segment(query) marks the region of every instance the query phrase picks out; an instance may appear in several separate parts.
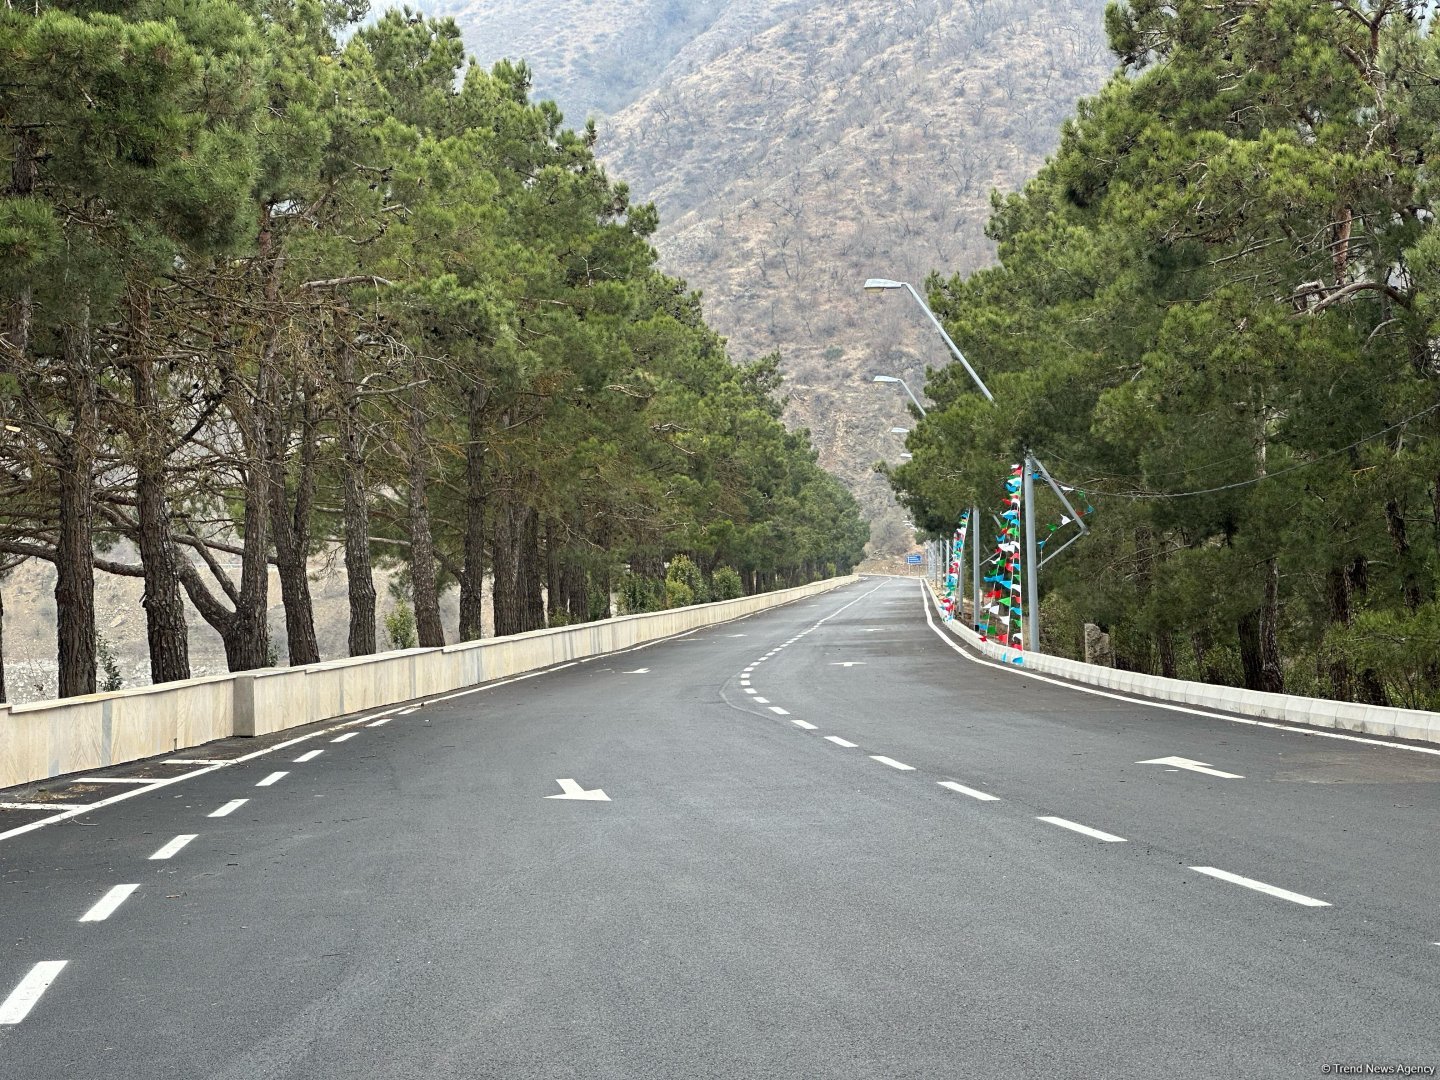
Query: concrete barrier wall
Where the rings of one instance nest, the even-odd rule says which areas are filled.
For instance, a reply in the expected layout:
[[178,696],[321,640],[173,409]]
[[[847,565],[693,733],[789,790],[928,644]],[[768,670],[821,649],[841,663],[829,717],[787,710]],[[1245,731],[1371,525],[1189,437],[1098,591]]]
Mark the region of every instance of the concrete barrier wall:
[[631,647],[762,611],[827,591],[857,579],[851,576],[761,595],[430,649],[414,649],[293,668],[265,669],[56,701],[0,707],[0,789],[171,752],[234,735],[264,735],[343,715],[375,709]]
[[[1088,685],[1245,716],[1372,735],[1440,743],[1440,714],[1429,712],[1255,691],[1130,672],[1027,651],[1022,657],[1025,671],[1049,674]],[[1013,665],[1019,653],[982,640],[973,630],[956,621],[944,624],[951,634],[989,657]]]

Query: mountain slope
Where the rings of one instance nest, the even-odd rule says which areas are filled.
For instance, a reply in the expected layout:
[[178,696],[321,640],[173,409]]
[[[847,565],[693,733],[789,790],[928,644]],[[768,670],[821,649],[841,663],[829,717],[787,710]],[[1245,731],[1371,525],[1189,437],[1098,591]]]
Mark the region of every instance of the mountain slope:
[[869,470],[872,462],[902,449],[887,429],[908,423],[902,392],[869,384],[872,373],[900,374],[919,395],[926,365],[948,362],[942,342],[904,294],[862,295],[859,285],[870,275],[920,282],[931,271],[969,271],[989,263],[994,253],[983,232],[991,189],[1015,190],[1040,166],[1077,98],[1096,89],[1113,66],[1103,39],[1101,0],[1061,0],[1044,6],[1012,0],[937,1],[895,5],[885,0],[850,0],[836,4],[805,4],[772,13],[764,29],[725,39],[711,32],[675,56],[659,83],[602,128],[602,152],[612,172],[662,209],[661,250],[665,267],[705,292],[707,314],[741,357],[780,349],[790,381],[792,420],[813,429],[825,465],[842,474],[882,525],[875,534],[881,548],[908,542],[886,485]]

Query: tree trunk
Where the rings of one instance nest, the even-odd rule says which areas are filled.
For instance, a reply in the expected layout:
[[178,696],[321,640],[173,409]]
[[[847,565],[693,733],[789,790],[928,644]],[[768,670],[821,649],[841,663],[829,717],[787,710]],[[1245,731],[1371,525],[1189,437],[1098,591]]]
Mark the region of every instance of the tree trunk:
[[522,623],[525,632],[545,628],[545,609],[542,588],[546,570],[545,554],[541,546],[539,515],[532,507],[524,510],[524,525],[520,565],[521,569]]
[[483,412],[486,396],[485,390],[477,386],[471,390],[469,397],[468,439],[466,449],[465,525],[464,532],[464,563],[460,578],[459,636],[462,641],[479,640],[483,635],[483,584],[485,568],[484,545],[486,490]]
[[1261,622],[1259,608],[1243,614],[1237,624],[1240,657],[1242,661],[1244,689],[1259,690],[1263,688],[1263,666],[1260,627]]
[[[1377,672],[1372,668],[1365,668],[1357,675],[1356,700],[1361,703],[1382,706],[1389,706],[1388,694]],[[1346,573],[1347,582],[1352,599],[1352,607],[1360,607],[1359,603],[1355,603],[1355,598],[1363,598],[1368,589],[1368,558],[1361,554],[1356,556],[1347,568]]]
[[562,567],[558,541],[559,529],[554,519],[547,518],[544,529],[545,541],[544,549],[546,625],[557,625],[556,620],[557,613],[564,613],[562,618],[568,621],[568,608],[562,590]]
[[316,663],[320,660],[308,574],[308,565],[318,432],[318,408],[314,394],[306,391],[302,407],[300,458],[292,504],[287,482],[288,468],[289,425],[284,420],[283,403],[277,400],[272,403],[272,423],[268,446],[268,477],[272,530],[286,623],[289,664],[295,666]]
[[78,325],[68,328],[65,335],[65,375],[71,413],[71,429],[59,437],[57,460],[58,529],[57,533],[55,598],[57,606],[58,663],[58,693],[61,698],[95,693],[96,686],[96,639],[94,590],[93,477],[99,439],[98,388],[91,360],[87,310]]
[[1261,612],[1260,636],[1262,671],[1262,690],[1273,693],[1284,693],[1284,675],[1278,639],[1280,614],[1279,597],[1279,568],[1278,559],[1272,556],[1267,563],[1264,602]]
[[[1353,616],[1349,578],[1343,566],[1331,567],[1327,574],[1327,593],[1329,622],[1332,627],[1350,626]],[[1324,674],[1328,682],[1330,696],[1338,700],[1349,701],[1352,693],[1352,679],[1348,659],[1342,654],[1335,654],[1324,667]]]
[[4,658],[4,605],[3,590],[0,590],[0,705],[8,701],[6,694]]
[[1177,660],[1176,660],[1173,635],[1170,629],[1162,628],[1156,632],[1157,655],[1160,663],[1161,675],[1167,678],[1176,678],[1178,674]]
[[246,470],[246,490],[241,581],[234,613],[221,631],[229,669],[233,672],[265,667],[269,662],[268,604],[269,590],[267,483],[259,462]]
[[520,633],[522,625],[520,590],[520,576],[516,513],[513,495],[507,495],[504,505],[498,508],[494,516],[493,569],[492,595],[494,608],[495,632],[497,636]]
[[145,611],[152,684],[158,684],[191,678],[188,650],[188,631],[177,563],[179,556],[174,543],[171,517],[166,495],[165,451],[169,430],[158,422],[159,400],[153,364],[148,358],[132,357],[129,366],[139,426],[136,435],[135,487],[138,527],[135,538],[144,574],[143,607]]
[[369,512],[364,454],[358,413],[360,404],[354,380],[353,356],[347,342],[341,349],[341,377],[344,399],[341,405],[342,473],[345,559],[349,612],[348,650],[351,656],[369,655],[377,652],[376,592],[373,577],[369,537]]
[[1406,524],[1403,511],[1397,500],[1392,498],[1386,501],[1385,508],[1387,529],[1396,553],[1402,580],[1402,596],[1407,609],[1413,614],[1422,604],[1422,588],[1408,539]]
[[589,591],[587,575],[579,560],[572,556],[563,562],[561,570],[561,588],[565,607],[570,623],[582,623],[590,620],[589,603]]
[[410,461],[408,510],[411,539],[410,556],[411,577],[418,642],[421,647],[441,647],[446,643],[439,613],[435,558],[429,513],[425,456],[421,451],[424,437],[424,415],[417,392],[411,403],[410,420]]

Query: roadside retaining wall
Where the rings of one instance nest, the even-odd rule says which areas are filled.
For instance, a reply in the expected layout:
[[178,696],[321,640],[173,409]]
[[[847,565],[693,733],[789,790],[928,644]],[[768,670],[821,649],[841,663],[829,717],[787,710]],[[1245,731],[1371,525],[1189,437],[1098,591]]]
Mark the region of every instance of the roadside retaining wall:
[[[1025,671],[1051,674],[1071,681],[1157,699],[1252,717],[1372,735],[1440,743],[1440,714],[1429,712],[1256,691],[1129,672],[1026,651],[1022,665]],[[1019,653],[982,640],[972,629],[955,621],[943,624],[950,633],[984,655],[1012,665]]]
[[407,650],[291,668],[264,669],[61,700],[0,706],[0,789],[176,751],[234,735],[255,736],[444,693],[578,659],[610,653],[787,604],[857,580],[851,576],[754,596],[436,648]]

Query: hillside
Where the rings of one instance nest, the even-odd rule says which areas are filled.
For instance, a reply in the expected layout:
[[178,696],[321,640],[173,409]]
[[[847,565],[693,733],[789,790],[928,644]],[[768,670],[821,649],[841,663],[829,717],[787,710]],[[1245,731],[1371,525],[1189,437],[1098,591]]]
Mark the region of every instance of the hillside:
[[643,0],[633,3],[569,0],[526,3],[478,0],[452,9],[481,59],[523,55],[535,68],[537,93],[554,94],[576,124],[589,112],[614,112],[601,125],[601,154],[613,174],[660,207],[662,266],[705,292],[708,317],[742,358],[780,350],[789,379],[791,422],[811,428],[825,464],[850,483],[875,522],[876,548],[891,551],[909,543],[901,512],[871,465],[903,449],[888,428],[909,424],[902,391],[869,384],[873,373],[899,374],[920,394],[925,365],[947,361],[943,347],[907,296],[861,294],[860,283],[870,275],[920,282],[934,269],[947,274],[985,266],[994,254],[983,232],[991,189],[1013,190],[1025,182],[1057,142],[1060,125],[1079,97],[1094,91],[1112,68],[1102,29],[1103,0],[931,0],[897,5],[886,0],[762,2],[758,0]]
[[1096,89],[1110,69],[1098,1],[893,4],[878,0],[853,0],[845,4],[811,5],[683,73],[676,73],[611,120],[601,146],[612,170],[661,207],[663,265],[706,293],[708,315],[742,357],[779,349],[789,377],[791,420],[812,429],[824,463],[845,477],[874,518],[877,548],[892,548],[909,541],[887,487],[869,466],[902,449],[889,427],[909,425],[902,391],[869,383],[873,373],[900,374],[919,395],[926,365],[947,362],[945,349],[912,301],[902,294],[863,294],[859,286],[870,275],[922,282],[930,271],[972,271],[994,257],[984,233],[991,189],[1011,190],[1025,183],[1057,141],[1060,125],[1081,95]]

